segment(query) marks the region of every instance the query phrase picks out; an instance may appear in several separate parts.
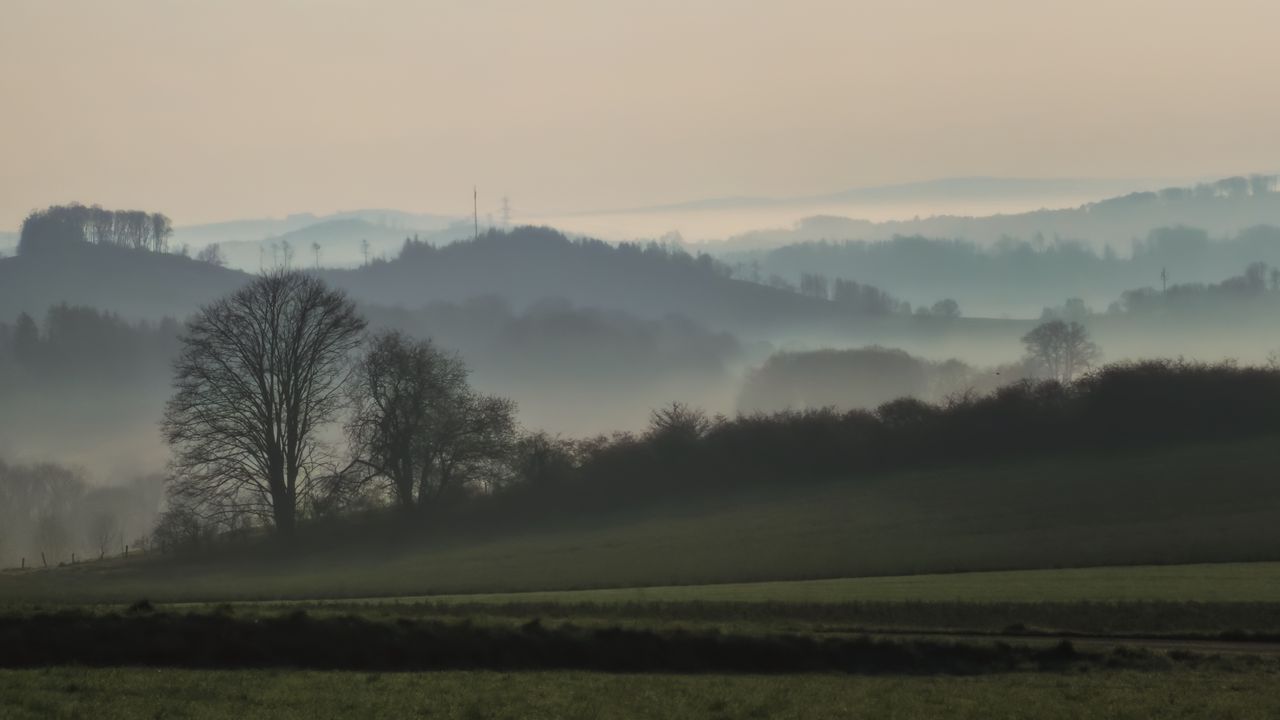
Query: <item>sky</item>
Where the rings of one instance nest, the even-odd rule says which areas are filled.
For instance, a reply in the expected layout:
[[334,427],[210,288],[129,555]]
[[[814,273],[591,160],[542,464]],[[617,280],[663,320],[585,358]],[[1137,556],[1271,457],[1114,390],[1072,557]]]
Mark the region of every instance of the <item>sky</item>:
[[14,228],[32,208],[72,201],[167,212],[177,224],[371,207],[460,214],[469,212],[473,184],[489,199],[509,195],[517,215],[626,208],[732,195],[789,196],[953,176],[1070,177],[1194,177],[1267,171],[1280,165],[1280,93],[1275,91],[1280,4],[1271,0],[998,0],[786,1],[716,0],[436,0],[0,0],[0,229]]

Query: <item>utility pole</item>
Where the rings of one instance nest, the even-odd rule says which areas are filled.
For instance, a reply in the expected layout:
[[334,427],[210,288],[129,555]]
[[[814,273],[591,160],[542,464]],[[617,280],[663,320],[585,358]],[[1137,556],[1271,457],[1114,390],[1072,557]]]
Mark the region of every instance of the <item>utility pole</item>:
[[473,239],[478,241],[478,188],[473,185],[473,212],[474,234]]
[[1167,281],[1168,277],[1167,268],[1162,268],[1161,274],[1162,286],[1162,293],[1167,295]]

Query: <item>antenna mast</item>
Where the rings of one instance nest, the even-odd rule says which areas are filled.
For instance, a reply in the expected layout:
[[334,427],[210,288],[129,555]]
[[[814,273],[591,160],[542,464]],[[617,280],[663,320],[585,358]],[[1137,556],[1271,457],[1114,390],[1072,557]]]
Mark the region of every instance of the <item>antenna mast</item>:
[[474,239],[478,241],[478,190],[476,186],[473,186],[473,212],[474,234]]

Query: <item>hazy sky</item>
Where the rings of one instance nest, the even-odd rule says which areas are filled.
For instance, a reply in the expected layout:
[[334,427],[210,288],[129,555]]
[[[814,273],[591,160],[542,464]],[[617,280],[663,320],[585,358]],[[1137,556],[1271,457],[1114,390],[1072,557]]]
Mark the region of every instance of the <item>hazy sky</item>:
[[384,0],[0,0],[0,228],[13,228],[30,208],[72,200],[166,211],[177,223],[373,206],[454,213],[469,211],[472,183],[493,197],[509,192],[517,210],[553,211],[624,207],[734,194],[792,195],[955,175],[1110,177],[1198,176],[1270,170],[1280,166],[1280,99],[1276,78],[1280,3],[1274,0],[864,1],[635,0],[442,1]]

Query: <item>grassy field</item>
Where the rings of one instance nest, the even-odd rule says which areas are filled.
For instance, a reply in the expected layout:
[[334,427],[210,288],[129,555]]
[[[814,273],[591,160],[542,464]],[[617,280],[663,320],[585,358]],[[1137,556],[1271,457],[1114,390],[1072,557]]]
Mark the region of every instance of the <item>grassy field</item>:
[[1063,719],[1230,718],[1245,720],[1280,717],[1280,676],[1270,672],[1226,673],[1193,671],[991,675],[978,677],[852,677],[837,675],[731,676],[614,675],[587,673],[516,673],[460,672],[383,674],[285,671],[234,671],[204,672],[134,668],[93,670],[57,668],[36,670],[0,670],[0,716],[16,720],[28,718],[258,718],[421,717],[470,719],[651,718],[1014,718]]
[[[337,598],[645,587],[653,589],[617,591],[616,597],[821,600],[888,599],[1007,600],[1064,599],[1280,600],[1276,563],[1164,568],[1161,564],[1277,560],[1280,556],[1280,485],[1274,478],[1275,440],[1267,438],[1225,444],[896,473],[817,485],[801,483],[619,515],[531,518],[514,529],[488,528],[409,539],[393,548],[252,548],[189,560],[114,560],[46,571],[0,574],[0,602],[191,601]],[[1131,565],[1143,568],[942,575],[962,571]],[[860,577],[852,580],[778,584],[761,582]],[[716,585],[691,590],[681,585]]]
[[568,591],[450,595],[419,598],[445,603],[568,603],[724,602],[825,603],[872,602],[1104,602],[1123,601],[1280,602],[1280,562],[1259,562],[1006,571],[706,585],[642,587]]

